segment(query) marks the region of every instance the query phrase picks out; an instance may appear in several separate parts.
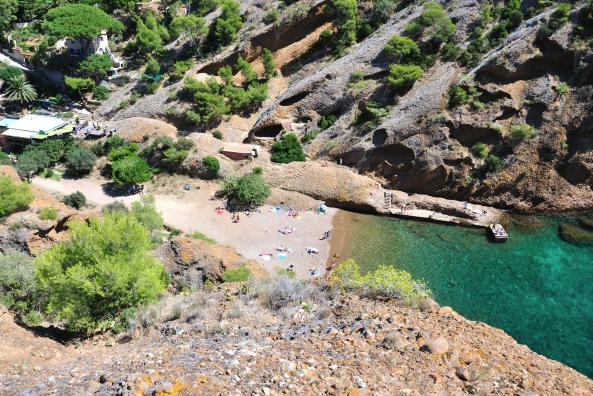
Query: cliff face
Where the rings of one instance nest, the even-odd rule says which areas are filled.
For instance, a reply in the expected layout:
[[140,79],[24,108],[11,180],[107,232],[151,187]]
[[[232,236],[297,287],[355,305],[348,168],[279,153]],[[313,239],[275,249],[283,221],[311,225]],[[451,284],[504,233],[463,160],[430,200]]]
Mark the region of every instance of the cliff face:
[[[314,57],[298,71],[284,70],[291,82],[285,92],[270,106],[265,109],[249,134],[252,140],[264,142],[289,122],[299,135],[312,131],[321,117],[335,116],[338,120],[307,145],[307,153],[311,158],[338,161],[375,178],[386,187],[517,209],[542,211],[593,208],[593,155],[590,136],[593,124],[590,115],[593,105],[592,54],[590,46],[574,38],[578,15],[583,5],[578,2],[566,24],[546,39],[539,32],[554,14],[554,8],[547,9],[525,21],[498,45],[482,55],[474,68],[461,67],[458,63],[439,60],[406,92],[398,92],[389,88],[385,80],[390,63],[384,51],[385,45],[394,34],[402,35],[406,25],[420,15],[423,7],[413,3],[403,8],[366,39],[352,47],[344,56],[316,62]],[[453,41],[462,48],[472,43],[471,33],[480,21],[481,2],[443,2],[457,29]],[[500,170],[488,173],[484,171],[484,161],[472,148],[477,144],[485,144],[491,153],[502,160]],[[479,100],[453,106],[449,105],[449,91],[457,85],[473,90]],[[385,110],[384,116],[374,122],[360,123],[357,119],[371,100]],[[536,135],[522,140],[511,135],[512,127],[528,123]],[[362,81],[353,84],[351,77],[354,70],[363,74]]]
[[[340,394],[359,395],[495,394],[586,395],[593,393],[593,382],[570,368],[532,352],[501,331],[482,323],[467,320],[447,308],[424,303],[424,311],[408,308],[393,302],[364,299],[353,296],[326,297],[318,288],[298,288],[286,283],[277,286],[290,292],[281,295],[274,287],[246,295],[233,288],[170,298],[143,316],[129,336],[118,340],[93,340],[82,345],[62,346],[48,339],[29,343],[34,337],[12,323],[9,313],[0,316],[3,331],[0,379],[4,394],[204,394],[213,395],[244,394]],[[16,336],[28,348],[29,359],[14,352]]]

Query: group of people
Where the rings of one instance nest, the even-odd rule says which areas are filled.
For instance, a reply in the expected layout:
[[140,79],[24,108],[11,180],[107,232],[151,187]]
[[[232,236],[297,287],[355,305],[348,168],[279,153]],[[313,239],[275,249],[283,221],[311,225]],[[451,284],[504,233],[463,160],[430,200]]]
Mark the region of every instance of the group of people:
[[239,223],[240,219],[240,217],[239,213],[234,213],[232,216],[232,222],[235,223]]

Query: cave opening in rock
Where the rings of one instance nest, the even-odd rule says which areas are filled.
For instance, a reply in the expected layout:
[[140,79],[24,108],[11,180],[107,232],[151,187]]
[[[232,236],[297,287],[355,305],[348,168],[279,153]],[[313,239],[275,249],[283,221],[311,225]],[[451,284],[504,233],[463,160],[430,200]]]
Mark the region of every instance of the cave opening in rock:
[[264,126],[254,131],[253,135],[257,138],[275,138],[283,129],[282,125],[278,124],[274,124],[270,125]]

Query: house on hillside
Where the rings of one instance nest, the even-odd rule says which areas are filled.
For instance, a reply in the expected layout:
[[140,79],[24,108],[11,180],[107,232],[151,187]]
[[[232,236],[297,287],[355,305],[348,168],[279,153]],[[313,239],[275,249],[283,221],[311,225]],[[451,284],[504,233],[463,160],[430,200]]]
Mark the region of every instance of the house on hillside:
[[122,69],[125,65],[124,61],[113,54],[110,50],[108,32],[104,29],[100,35],[92,40],[89,40],[80,38],[76,39],[66,38],[57,41],[54,48],[58,51],[66,51],[70,56],[83,57],[94,54],[109,54],[113,62],[113,66],[112,70],[117,70]]
[[56,117],[46,116],[42,115],[30,114],[17,120],[5,118],[0,121],[2,131],[0,135],[0,144],[2,147],[13,146],[21,146],[35,141],[39,141],[51,138],[62,138],[71,134],[75,127],[67,121]]
[[256,158],[258,157],[258,150],[256,146],[244,144],[234,143],[225,143],[221,152],[224,155],[233,160],[242,160]]

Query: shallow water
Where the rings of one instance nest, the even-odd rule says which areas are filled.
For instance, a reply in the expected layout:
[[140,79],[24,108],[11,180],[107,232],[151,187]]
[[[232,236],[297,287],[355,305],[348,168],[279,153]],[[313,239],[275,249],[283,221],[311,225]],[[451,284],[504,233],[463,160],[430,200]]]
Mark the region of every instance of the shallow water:
[[367,215],[348,214],[342,225],[348,230],[341,257],[354,257],[366,270],[385,263],[407,270],[416,278],[424,279],[441,305],[448,305],[469,319],[482,321],[504,330],[517,340],[539,353],[562,362],[593,378],[593,249],[575,246],[562,241],[557,234],[557,224],[573,219],[545,218],[516,218],[511,228],[509,242],[502,244],[491,243],[486,239],[485,230]]

